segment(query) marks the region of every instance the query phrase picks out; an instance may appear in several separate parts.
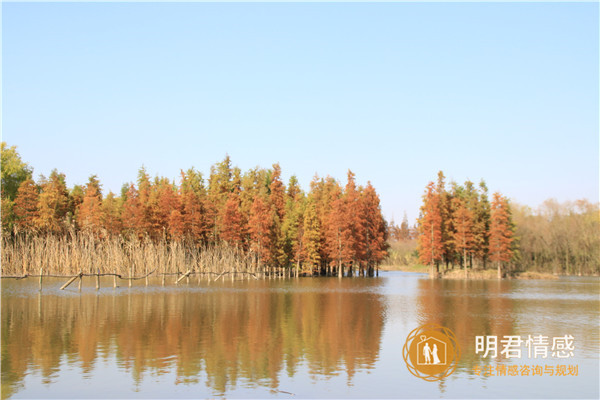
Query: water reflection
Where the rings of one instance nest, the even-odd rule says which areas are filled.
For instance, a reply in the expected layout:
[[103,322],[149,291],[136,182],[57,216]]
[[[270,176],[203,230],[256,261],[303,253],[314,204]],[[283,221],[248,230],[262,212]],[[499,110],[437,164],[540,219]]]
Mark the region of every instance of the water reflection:
[[[330,375],[345,371],[350,381],[357,370],[373,367],[378,357],[382,330],[384,323],[382,299],[376,290],[381,280],[371,279],[316,279],[290,281],[261,281],[214,284],[199,287],[161,288],[105,289],[98,294],[89,290],[79,294],[72,292],[63,294],[49,288],[40,295],[33,288],[22,290],[23,282],[2,282],[2,393],[5,398],[19,391],[25,376],[33,371],[41,374],[46,383],[53,383],[63,362],[80,369],[81,374],[91,376],[100,360],[116,359],[119,368],[130,372],[134,382],[141,382],[146,374],[163,374],[176,371],[176,383],[196,383],[202,378],[213,393],[222,394],[239,384],[256,385],[278,388],[280,372],[293,376],[301,366],[311,375]],[[11,285],[22,285],[14,291]]]
[[[563,336],[568,333],[576,337],[577,359],[597,359],[598,342],[600,339],[597,324],[599,314],[598,303],[598,294],[599,283],[597,278],[581,279],[565,279],[552,281],[436,280],[423,279],[418,281],[417,298],[417,316],[418,324],[435,323],[448,327],[456,334],[462,351],[462,356],[457,371],[470,372],[474,364],[482,362],[481,355],[475,355],[475,336],[488,335],[496,336],[500,338],[506,335],[517,335],[525,337],[528,335]],[[497,359],[502,363],[506,359]]]
[[450,328],[455,334],[458,339],[462,354],[458,369],[471,369],[475,360],[475,342],[474,337],[478,335],[492,335],[500,337],[511,334],[515,320],[515,316],[513,312],[513,300],[502,295],[510,292],[510,281],[426,280],[419,281],[418,295],[417,299],[419,324],[434,323]]
[[[562,278],[556,281],[458,281],[432,280],[416,274],[388,273],[374,279],[313,278],[286,280],[199,283],[193,278],[189,284],[162,288],[159,281],[154,286],[111,289],[112,280],[105,281],[98,295],[91,280],[80,295],[76,286],[63,292],[57,290],[65,281],[45,281],[43,295],[38,294],[36,281],[2,281],[2,397],[80,397],[81,393],[105,397],[183,397],[198,398],[222,395],[241,398],[258,397],[290,397],[277,389],[294,393],[300,398],[346,397],[351,398],[553,398],[598,398],[599,354],[600,281],[596,278]],[[564,363],[579,365],[579,377],[488,378],[473,375],[473,366],[484,362],[475,352],[475,335],[526,335],[530,334],[553,337],[571,334],[575,337],[575,357]],[[438,323],[455,331],[463,353],[456,372],[436,385],[411,376],[402,359],[402,347],[409,332],[424,323]],[[527,358],[515,364],[530,363]]]

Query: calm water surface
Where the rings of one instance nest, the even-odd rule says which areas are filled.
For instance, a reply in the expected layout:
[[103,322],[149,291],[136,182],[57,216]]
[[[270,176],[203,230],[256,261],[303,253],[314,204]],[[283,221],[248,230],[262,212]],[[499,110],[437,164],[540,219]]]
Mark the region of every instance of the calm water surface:
[[[64,291],[58,291],[64,280],[45,280],[43,293],[39,294],[36,280],[2,280],[1,370],[2,398],[205,398],[210,397],[283,398],[599,398],[599,362],[600,282],[598,278],[562,278],[556,281],[451,281],[429,280],[424,274],[384,273],[378,278],[311,278],[207,283],[191,279],[188,283],[162,288],[160,283],[112,289],[112,280],[102,281],[104,287],[97,293],[91,278],[79,293],[75,284]],[[548,376],[484,377],[473,374],[473,366],[493,364],[475,353],[475,335],[528,335],[563,336],[567,333],[575,337],[575,357],[564,360],[500,360],[505,364],[578,365],[578,376]],[[410,331],[425,323],[437,323],[452,329],[460,341],[462,356],[456,372],[441,382],[427,382],[411,375],[404,362],[401,349]]]

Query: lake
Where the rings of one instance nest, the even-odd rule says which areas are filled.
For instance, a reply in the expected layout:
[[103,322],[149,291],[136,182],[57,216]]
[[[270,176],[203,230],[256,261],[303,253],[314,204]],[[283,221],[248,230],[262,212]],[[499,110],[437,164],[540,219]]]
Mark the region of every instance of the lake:
[[[206,282],[194,278],[162,287],[160,280],[113,288],[111,279],[102,280],[102,288],[96,292],[93,278],[85,278],[81,293],[75,283],[62,292],[58,289],[67,279],[44,279],[44,290],[40,294],[37,279],[2,279],[1,372],[3,398],[338,398],[599,398],[599,365],[600,279],[583,277],[563,277],[558,280],[512,280],[494,281],[430,280],[426,275],[384,271],[376,278],[311,278]],[[437,323],[454,331],[463,353],[453,374],[437,382],[427,382],[410,374],[401,351],[409,333],[424,323]],[[551,338],[573,335],[574,352],[566,358],[529,359],[524,345],[521,359],[487,359],[476,353],[476,335],[492,337],[542,335]],[[560,365],[577,367],[577,375],[477,376],[476,366],[499,365],[538,365],[555,370]]]

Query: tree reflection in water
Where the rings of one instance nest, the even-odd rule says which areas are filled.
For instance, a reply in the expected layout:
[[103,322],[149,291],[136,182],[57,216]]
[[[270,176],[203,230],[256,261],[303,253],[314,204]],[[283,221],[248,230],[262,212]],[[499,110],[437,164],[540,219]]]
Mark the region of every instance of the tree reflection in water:
[[[100,366],[99,359],[117,358],[119,369],[130,371],[134,382],[140,382],[148,373],[159,374],[176,371],[177,383],[196,383],[206,375],[206,385],[219,394],[243,382],[278,389],[280,372],[293,376],[301,369],[311,375],[330,375],[345,371],[350,381],[356,370],[372,368],[378,356],[384,320],[383,303],[377,291],[380,279],[343,279],[316,278],[287,281],[259,281],[211,284],[199,287],[162,288],[158,287],[104,290],[98,294],[91,292],[62,294],[48,289],[41,295],[32,290],[24,296],[2,296],[2,386],[3,398],[18,392],[26,374],[32,369],[42,375],[47,383],[52,383],[63,362],[78,366],[84,375],[92,377]],[[22,285],[27,283],[12,281],[2,285]]]

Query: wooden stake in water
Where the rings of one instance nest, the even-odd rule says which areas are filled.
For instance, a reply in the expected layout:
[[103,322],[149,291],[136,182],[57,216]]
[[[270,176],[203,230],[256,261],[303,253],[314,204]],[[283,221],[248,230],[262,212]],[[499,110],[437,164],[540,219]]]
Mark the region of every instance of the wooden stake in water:
[[114,272],[113,281],[113,287],[116,288],[117,286],[117,272],[115,268]]
[[42,291],[42,280],[43,272],[43,268],[44,267],[40,268],[39,286],[39,291]]
[[97,269],[96,282],[96,290],[99,290],[100,288],[100,273],[99,269]]
[[60,290],[63,290],[70,285],[73,281],[79,277],[80,276],[74,276],[61,287]]
[[191,272],[191,270],[188,270],[185,274],[178,278],[176,282],[177,283],[183,279],[187,277],[189,277],[189,275]]

